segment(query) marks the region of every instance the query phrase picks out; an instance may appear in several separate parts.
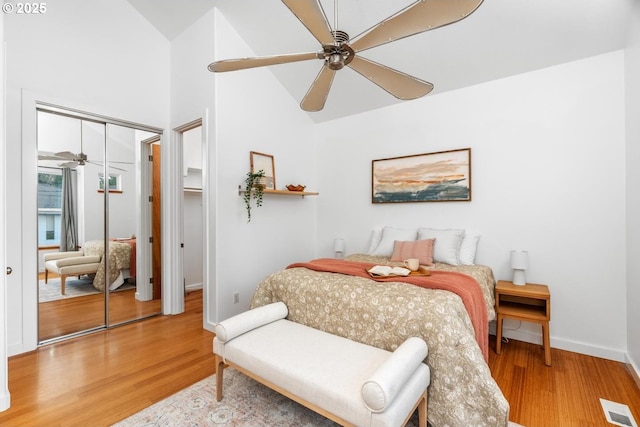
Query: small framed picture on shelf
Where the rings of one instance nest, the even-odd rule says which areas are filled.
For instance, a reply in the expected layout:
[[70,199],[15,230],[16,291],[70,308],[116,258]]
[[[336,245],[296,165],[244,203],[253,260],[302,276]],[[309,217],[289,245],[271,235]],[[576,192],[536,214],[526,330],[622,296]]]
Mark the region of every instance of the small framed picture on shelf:
[[276,189],[275,173],[274,158],[272,155],[251,151],[250,154],[250,159],[251,173],[255,173],[261,170],[265,171],[266,189],[272,190]]

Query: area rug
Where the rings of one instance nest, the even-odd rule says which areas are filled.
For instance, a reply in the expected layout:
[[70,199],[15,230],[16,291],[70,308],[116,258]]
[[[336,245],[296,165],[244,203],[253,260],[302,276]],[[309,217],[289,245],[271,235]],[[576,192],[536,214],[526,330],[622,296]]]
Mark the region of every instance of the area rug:
[[[68,277],[65,283],[65,295],[62,295],[60,291],[60,280],[58,277],[49,279],[46,285],[43,280],[39,280],[39,301],[40,303],[95,294],[102,293],[93,286],[93,279],[84,276],[80,279],[73,277]],[[114,291],[120,291],[135,288],[135,284],[125,283]]]
[[89,278],[84,277],[80,279],[76,277],[68,277],[65,282],[65,295],[61,295],[60,284],[61,284],[60,280],[57,276],[56,278],[50,278],[46,285],[43,280],[39,280],[39,302],[45,302],[99,293],[99,291],[92,284],[93,280]]
[[[214,426],[237,427],[337,427],[337,424],[251,379],[232,368],[227,368],[224,374],[224,395],[221,402],[216,402],[216,393],[215,374],[113,425],[112,427],[195,427]],[[418,427],[418,416],[416,410],[406,427]],[[524,427],[510,421],[508,427]]]
[[[209,426],[292,427],[333,427],[337,424],[270,389],[229,367],[224,374],[224,395],[221,402],[216,402],[216,393],[215,374],[153,405],[114,425],[114,427],[159,427],[188,426],[192,427]],[[418,425],[417,412],[407,426],[414,427]]]

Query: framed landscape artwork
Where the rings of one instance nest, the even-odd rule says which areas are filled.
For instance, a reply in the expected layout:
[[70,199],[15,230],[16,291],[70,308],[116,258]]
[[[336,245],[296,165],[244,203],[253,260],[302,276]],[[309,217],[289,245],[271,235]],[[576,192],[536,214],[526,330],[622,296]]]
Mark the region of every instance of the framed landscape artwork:
[[275,175],[274,158],[272,155],[251,151],[250,154],[250,160],[251,172],[255,173],[263,169],[265,173],[266,185],[266,189],[275,190],[276,188],[275,179]]
[[471,148],[453,150],[377,160],[372,160],[372,203],[434,202],[441,201],[471,201]]

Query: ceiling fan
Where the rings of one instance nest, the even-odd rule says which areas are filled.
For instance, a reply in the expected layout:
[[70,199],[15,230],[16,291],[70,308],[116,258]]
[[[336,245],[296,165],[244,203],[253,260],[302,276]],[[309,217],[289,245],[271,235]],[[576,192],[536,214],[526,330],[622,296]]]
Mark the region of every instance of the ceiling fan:
[[[80,153],[74,153],[67,151],[63,152],[52,153],[46,152],[39,152],[38,160],[48,160],[61,161],[58,166],[74,169],[78,166],[83,166],[87,163],[94,164],[98,166],[103,166],[103,162],[89,161],[87,155],[81,151]],[[121,171],[126,172],[127,170],[109,164],[109,168]],[[130,162],[125,162],[111,161],[108,163],[133,164]]]
[[[54,153],[48,152],[38,152],[38,160],[47,160],[60,161],[63,163],[58,163],[58,166],[74,169],[78,166],[83,166],[87,163],[94,164],[98,166],[103,166],[103,162],[92,161],[88,160],[88,156],[83,151],[82,125],[82,121],[80,121],[80,147],[81,149],[79,153],[75,153],[68,151],[58,152]],[[111,163],[128,164],[134,164],[130,162],[109,161],[109,168],[125,172],[127,172],[127,170],[111,165]]]
[[484,0],[418,0],[357,36],[352,41],[347,33],[336,28],[332,30],[319,0],[281,0],[321,44],[322,50],[317,52],[222,60],[211,63],[207,68],[212,72],[223,72],[316,59],[323,59],[323,66],[301,103],[301,108],[306,111],[320,111],[324,106],[336,71],[348,66],[398,99],[407,100],[418,98],[427,94],[433,89],[433,84],[359,56],[360,52],[403,38],[456,22],[465,18],[477,9]]

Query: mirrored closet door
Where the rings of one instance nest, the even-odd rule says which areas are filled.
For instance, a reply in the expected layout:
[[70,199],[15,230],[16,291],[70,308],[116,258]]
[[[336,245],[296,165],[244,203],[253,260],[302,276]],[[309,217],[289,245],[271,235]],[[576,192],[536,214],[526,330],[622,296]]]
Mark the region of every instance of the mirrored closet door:
[[39,111],[37,119],[38,133],[38,203],[39,313],[39,339],[43,341],[105,326],[105,295],[94,284],[95,273],[101,268],[101,256],[89,254],[89,250],[99,251],[103,241],[105,204],[103,197],[88,191],[88,177],[95,175],[103,168],[104,158],[105,125],[56,114],[52,114]]
[[[152,220],[141,215],[147,215],[143,200],[149,180],[142,177],[151,167],[141,162],[146,150],[142,140],[158,134],[126,125],[112,123],[84,114],[79,115],[57,109],[51,111],[45,108],[37,111],[38,177],[38,205],[39,343],[124,323],[157,314],[161,311],[161,299],[155,299],[149,290],[151,257],[148,231],[140,231]],[[138,234],[146,236],[147,244],[138,245]],[[145,278],[140,281],[140,271]]]

